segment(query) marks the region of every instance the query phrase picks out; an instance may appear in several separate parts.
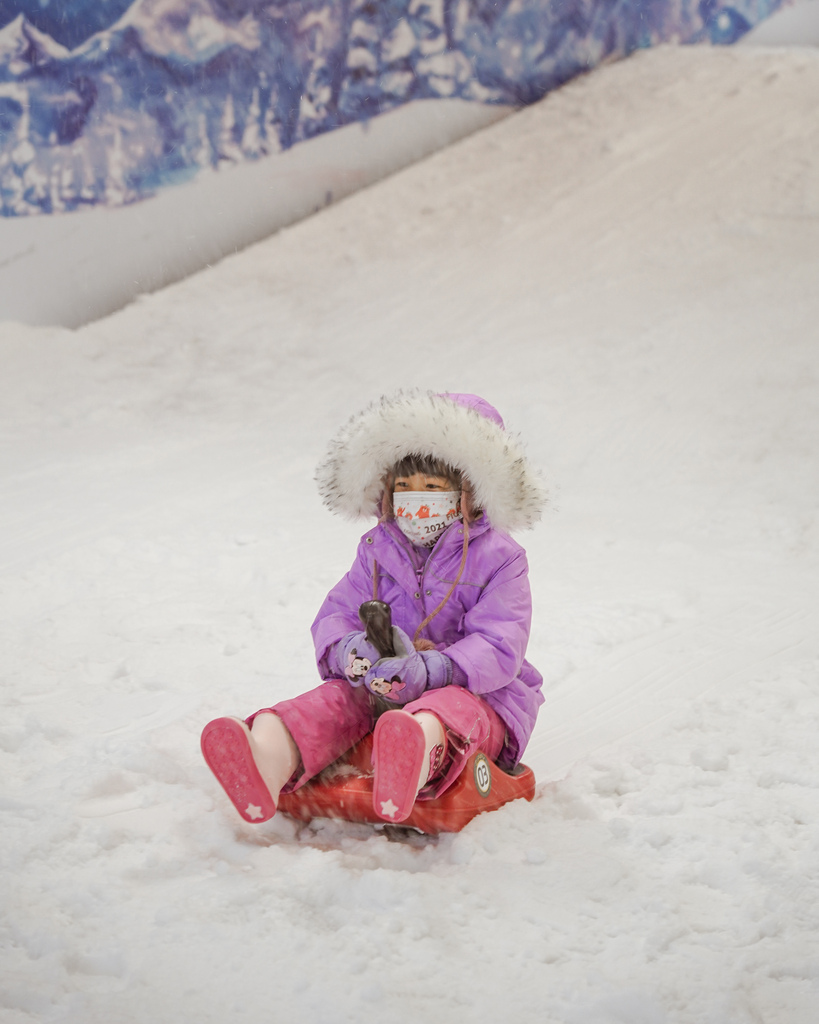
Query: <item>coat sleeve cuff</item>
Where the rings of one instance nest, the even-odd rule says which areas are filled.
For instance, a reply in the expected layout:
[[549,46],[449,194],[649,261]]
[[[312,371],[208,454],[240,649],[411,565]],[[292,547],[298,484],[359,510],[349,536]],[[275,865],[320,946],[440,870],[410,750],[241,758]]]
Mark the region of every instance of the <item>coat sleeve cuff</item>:
[[456,661],[449,659],[452,666],[451,677],[451,684],[464,688],[468,688],[468,679],[466,674]]
[[454,664],[450,658],[437,651],[425,651],[419,653],[424,662],[427,675],[427,689],[436,689],[451,685]]

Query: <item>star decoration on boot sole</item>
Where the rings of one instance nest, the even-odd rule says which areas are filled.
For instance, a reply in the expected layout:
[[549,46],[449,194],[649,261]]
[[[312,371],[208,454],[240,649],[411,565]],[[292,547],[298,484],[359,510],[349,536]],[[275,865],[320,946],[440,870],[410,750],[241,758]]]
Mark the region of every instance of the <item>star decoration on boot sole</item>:
[[257,820],[263,817],[262,807],[250,803],[245,811],[246,816],[252,820]]
[[390,798],[385,802],[381,802],[380,806],[381,808],[380,812],[382,817],[394,818],[399,809]]

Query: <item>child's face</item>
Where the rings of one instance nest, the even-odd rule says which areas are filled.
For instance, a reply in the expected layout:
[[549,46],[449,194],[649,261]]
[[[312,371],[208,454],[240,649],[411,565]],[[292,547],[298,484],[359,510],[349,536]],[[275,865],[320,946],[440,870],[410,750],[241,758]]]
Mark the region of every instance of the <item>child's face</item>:
[[422,473],[416,473],[411,475],[399,476],[394,481],[394,492],[441,492],[457,490],[456,485],[446,477],[429,475]]

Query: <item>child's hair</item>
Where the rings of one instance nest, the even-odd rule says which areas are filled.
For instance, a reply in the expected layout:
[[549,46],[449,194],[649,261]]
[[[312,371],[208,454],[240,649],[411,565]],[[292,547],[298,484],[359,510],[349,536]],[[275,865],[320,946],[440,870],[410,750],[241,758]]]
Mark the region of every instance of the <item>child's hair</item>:
[[426,455],[412,454],[398,461],[389,473],[390,480],[394,482],[396,478],[410,476],[419,473],[427,475],[445,478],[453,484],[453,489],[460,490],[462,482],[462,476],[461,472],[442,460]]

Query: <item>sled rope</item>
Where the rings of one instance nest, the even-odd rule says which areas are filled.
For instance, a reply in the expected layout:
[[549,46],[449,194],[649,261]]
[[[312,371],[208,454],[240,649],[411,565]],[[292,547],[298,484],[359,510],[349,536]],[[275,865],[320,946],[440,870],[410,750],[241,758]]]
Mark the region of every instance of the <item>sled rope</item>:
[[455,578],[447,593],[435,609],[428,615],[424,619],[417,628],[413,637],[413,643],[418,640],[420,634],[432,620],[444,607],[452,595],[459,582],[465,567],[468,552],[469,536],[469,525],[468,520],[465,516],[463,520],[464,532],[464,537],[461,561]]

